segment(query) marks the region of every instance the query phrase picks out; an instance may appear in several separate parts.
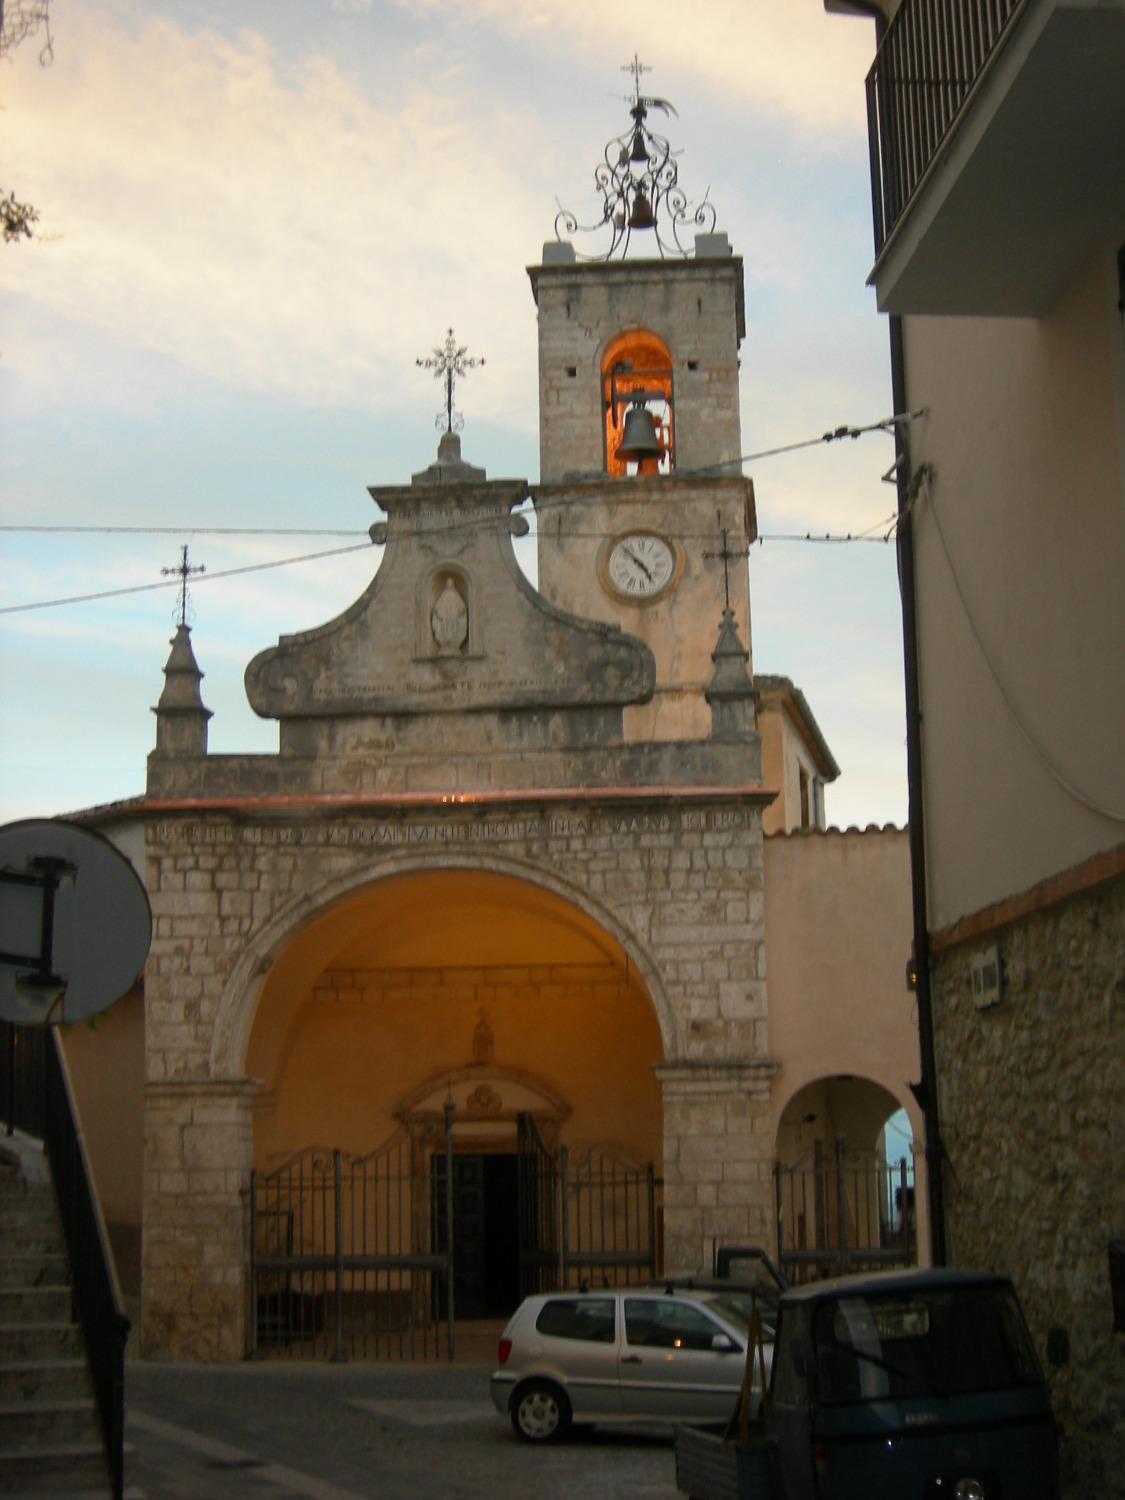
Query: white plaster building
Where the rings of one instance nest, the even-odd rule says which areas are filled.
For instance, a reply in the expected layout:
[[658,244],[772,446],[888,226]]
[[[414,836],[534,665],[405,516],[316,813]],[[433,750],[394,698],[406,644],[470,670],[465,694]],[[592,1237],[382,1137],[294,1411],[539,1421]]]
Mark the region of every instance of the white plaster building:
[[1074,0],[1007,0],[992,6],[826,0],[826,10],[877,17],[877,53],[868,79],[877,255],[870,279],[890,323],[896,409],[915,412],[898,449],[911,725],[913,862],[921,896],[915,920],[922,1003],[932,1010],[936,1088],[930,1087],[930,1137],[944,1144],[945,1168],[932,1178],[948,1258],[1012,1273],[1051,1370],[1072,1494],[1114,1494],[1125,1471],[1125,1139],[1120,1087],[1125,1073],[1125,567],[1125,5]]

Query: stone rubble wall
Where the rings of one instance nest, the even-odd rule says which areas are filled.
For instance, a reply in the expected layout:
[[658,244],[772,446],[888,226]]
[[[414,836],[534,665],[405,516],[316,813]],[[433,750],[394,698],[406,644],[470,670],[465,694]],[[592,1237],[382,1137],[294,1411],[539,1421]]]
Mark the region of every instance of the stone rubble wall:
[[[1125,883],[1118,879],[1013,923],[987,938],[970,941],[941,956],[934,977],[935,1026],[942,1126],[949,1162],[946,1177],[951,1260],[956,1265],[984,1267],[1012,1275],[1044,1360],[1048,1329],[1064,1328],[1069,1338],[1070,1362],[1049,1374],[1057,1417],[1068,1433],[1063,1449],[1067,1497],[1101,1500],[1120,1492],[1125,1468],[1125,1333],[1114,1333],[1108,1265],[1108,1241],[1125,1235]],[[991,1009],[978,1010],[971,991],[970,962],[996,943],[1005,972],[1003,1001]]]

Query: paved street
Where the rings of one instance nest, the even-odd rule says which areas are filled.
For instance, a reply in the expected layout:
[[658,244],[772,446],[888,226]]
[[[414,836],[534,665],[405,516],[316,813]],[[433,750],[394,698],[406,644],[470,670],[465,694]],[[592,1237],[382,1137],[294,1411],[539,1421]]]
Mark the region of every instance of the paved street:
[[130,1364],[126,1370],[127,1436],[138,1454],[130,1483],[152,1500],[492,1500],[677,1500],[671,1433],[633,1429],[582,1431],[564,1445],[539,1449],[519,1442],[487,1398],[488,1364],[305,1365],[268,1363],[212,1368]]

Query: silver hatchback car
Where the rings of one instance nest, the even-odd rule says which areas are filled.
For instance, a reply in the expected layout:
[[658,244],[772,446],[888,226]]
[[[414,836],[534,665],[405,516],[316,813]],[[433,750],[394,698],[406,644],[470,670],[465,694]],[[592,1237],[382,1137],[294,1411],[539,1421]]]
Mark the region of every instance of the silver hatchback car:
[[[745,1305],[718,1292],[669,1287],[665,1291],[635,1288],[561,1292],[527,1297],[507,1324],[499,1344],[499,1365],[489,1384],[496,1410],[509,1416],[519,1437],[531,1443],[561,1438],[573,1423],[638,1422],[724,1424],[734,1411],[743,1378],[750,1331]],[[752,1407],[760,1400],[760,1379],[755,1368]],[[765,1345],[767,1377],[772,1345]]]

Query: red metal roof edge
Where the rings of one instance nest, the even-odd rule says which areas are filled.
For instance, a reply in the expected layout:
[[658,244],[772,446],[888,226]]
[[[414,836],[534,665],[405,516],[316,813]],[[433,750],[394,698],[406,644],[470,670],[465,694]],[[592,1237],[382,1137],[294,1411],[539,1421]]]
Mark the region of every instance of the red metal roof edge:
[[541,803],[671,800],[717,801],[735,798],[767,805],[779,794],[773,789],[755,783],[718,786],[679,785],[530,789],[441,793],[437,792],[271,794],[256,796],[147,798],[134,809],[141,814],[176,812],[259,810],[310,808],[394,809],[514,806]]

